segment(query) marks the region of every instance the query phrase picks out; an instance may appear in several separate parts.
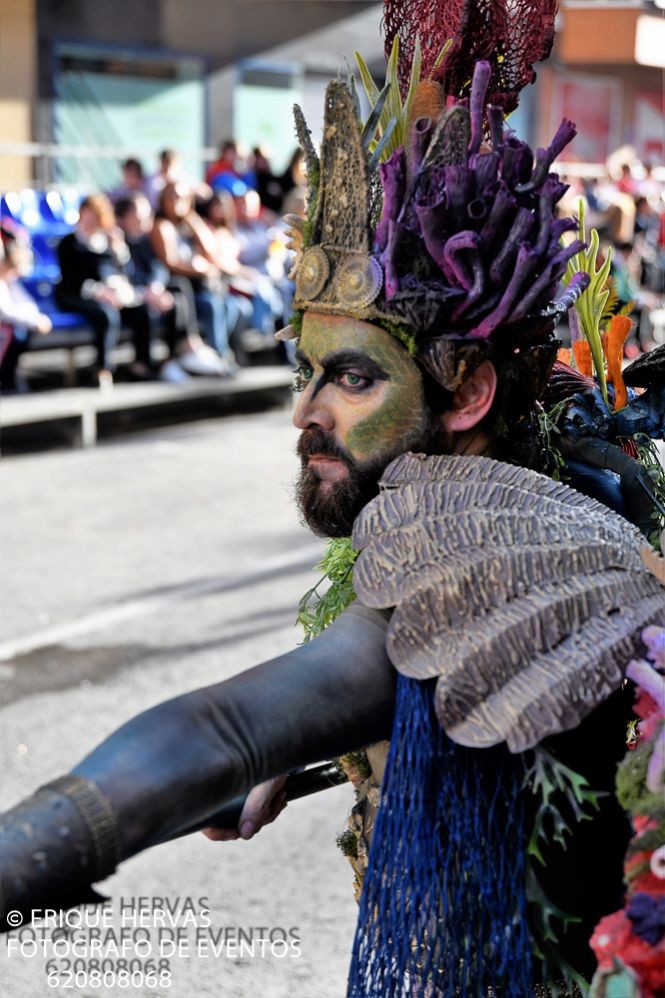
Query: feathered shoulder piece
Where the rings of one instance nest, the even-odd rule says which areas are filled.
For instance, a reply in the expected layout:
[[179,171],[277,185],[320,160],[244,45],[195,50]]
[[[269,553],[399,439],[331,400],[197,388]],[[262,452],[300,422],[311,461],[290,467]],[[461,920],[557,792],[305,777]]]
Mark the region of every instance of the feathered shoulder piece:
[[459,744],[481,748],[505,741],[512,752],[525,751],[546,737],[574,727],[623,682],[624,668],[641,647],[640,633],[647,624],[665,624],[665,589],[645,560],[645,540],[637,528],[593,499],[535,472],[483,457],[403,455],[386,468],[379,496],[362,511],[354,527],[353,546],[361,550],[353,579],[360,601],[375,608],[395,607],[387,637],[387,651],[398,672],[421,680],[437,677],[435,703],[437,716],[446,733]]

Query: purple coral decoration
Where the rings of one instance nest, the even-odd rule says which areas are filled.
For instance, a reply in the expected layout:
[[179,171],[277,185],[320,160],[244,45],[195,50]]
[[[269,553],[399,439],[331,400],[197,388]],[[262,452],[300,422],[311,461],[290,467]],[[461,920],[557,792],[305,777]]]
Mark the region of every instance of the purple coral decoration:
[[634,933],[652,946],[656,946],[665,935],[665,896],[655,897],[645,892],[635,892],[626,908],[626,913],[632,924]]
[[[385,271],[385,298],[398,319],[401,305],[408,320],[417,326],[420,317],[424,330],[434,313],[442,332],[482,339],[549,306],[560,312],[571,305],[589,284],[586,275],[577,275],[558,300],[555,295],[570,258],[584,245],[578,241],[562,246],[561,235],[577,227],[573,219],[557,219],[556,207],[567,188],[549,168],[576,131],[572,122],[563,120],[551,144],[534,155],[529,147],[505,127],[500,109],[485,106],[490,70],[489,62],[478,62],[475,67],[468,109],[469,136],[465,154],[453,141],[449,158],[441,160],[433,144],[441,139],[445,119],[432,129],[428,118],[418,122],[408,154],[398,151],[381,169],[384,197],[383,214],[375,235],[375,244]],[[482,149],[484,117],[488,122],[491,150]],[[432,138],[432,149],[423,145]]]
[[644,629],[641,636],[643,641],[647,648],[647,656],[654,666],[661,671],[665,672],[665,628],[654,625]]

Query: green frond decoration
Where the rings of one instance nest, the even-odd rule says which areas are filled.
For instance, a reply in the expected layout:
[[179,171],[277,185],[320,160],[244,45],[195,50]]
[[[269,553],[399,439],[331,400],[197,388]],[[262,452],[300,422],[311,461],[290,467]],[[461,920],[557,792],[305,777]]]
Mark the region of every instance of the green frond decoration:
[[[589,809],[597,810],[603,793],[591,790],[586,779],[562,763],[540,745],[534,751],[534,762],[527,778],[533,792],[540,798],[533,830],[527,849],[527,898],[531,907],[534,925],[532,940],[534,954],[542,961],[546,975],[554,980],[563,977],[569,985],[576,984],[585,996],[588,992],[586,983],[562,958],[556,949],[561,937],[554,923],[559,923],[564,933],[568,925],[581,920],[565,912],[548,899],[538,879],[535,867],[535,859],[544,866],[543,847],[554,842],[567,849],[567,836],[572,836],[570,820],[579,821],[592,819]],[[569,816],[561,811],[562,804]]]
[[553,480],[558,482],[566,480],[570,476],[567,472],[567,466],[560,449],[557,445],[556,438],[562,436],[557,424],[565,405],[565,400],[553,406],[548,412],[540,405],[538,409],[537,415],[540,431],[545,447],[550,459],[550,476]]
[[532,791],[541,797],[532,834],[527,850],[529,855],[535,857],[544,865],[541,846],[553,841],[566,848],[566,835],[573,835],[569,822],[561,811],[560,802],[565,801],[575,821],[592,820],[587,808],[598,809],[600,797],[605,793],[591,790],[585,777],[561,763],[550,753],[540,746],[534,752],[534,765],[529,775]]
[[561,998],[567,998],[573,985],[577,986],[583,996],[588,995],[588,984],[561,956],[556,948],[559,941],[559,936],[554,924],[559,921],[565,933],[568,926],[579,922],[580,918],[570,915],[551,902],[545,894],[532,869],[528,869],[526,886],[528,899],[532,902],[532,910],[534,929],[538,937],[538,942],[532,934],[532,947],[534,956],[541,962],[544,976],[549,980],[565,982],[563,990],[558,984],[553,983],[549,985],[552,995],[557,995]]
[[[389,90],[375,128],[372,141],[369,147],[372,153],[381,142],[378,158],[382,162],[388,159],[396,149],[405,145],[407,141],[407,125],[418,85],[421,80],[422,63],[420,39],[417,38],[406,97],[403,102],[400,93],[398,74],[399,50],[399,39],[397,34],[394,39],[386,70],[386,86]],[[360,78],[372,111],[376,108],[382,94],[373,79],[367,65],[359,52],[355,52]],[[430,77],[440,68],[452,44],[450,38],[443,47],[434,64]]]
[[[662,464],[656,442],[646,434],[638,433],[632,437],[638,449],[638,457],[640,462],[646,469],[652,484],[653,491],[661,506],[665,506],[665,469]],[[665,519],[660,513],[658,509],[654,507],[652,517],[653,527],[648,536],[648,540],[657,550],[661,550],[661,534],[665,528]]]
[[[575,273],[582,271],[590,276],[590,285],[579,297],[575,303],[574,308],[579,318],[581,330],[589,345],[594,369],[605,405],[610,408],[608,397],[600,329],[601,318],[604,313],[610,293],[607,283],[611,261],[610,249],[603,264],[597,269],[597,259],[599,247],[598,231],[592,228],[587,248],[580,251],[569,260],[563,283],[567,285]],[[587,238],[586,234],[584,202],[580,198],[579,205],[579,217],[578,238],[586,242]]]
[[[314,568],[323,573],[322,578],[300,599],[297,621],[303,628],[305,643],[322,633],[355,598],[356,594],[353,585],[352,570],[359,553],[352,546],[350,538],[335,538],[328,541],[324,556]],[[326,582],[330,583],[327,590],[321,594],[319,590]]]

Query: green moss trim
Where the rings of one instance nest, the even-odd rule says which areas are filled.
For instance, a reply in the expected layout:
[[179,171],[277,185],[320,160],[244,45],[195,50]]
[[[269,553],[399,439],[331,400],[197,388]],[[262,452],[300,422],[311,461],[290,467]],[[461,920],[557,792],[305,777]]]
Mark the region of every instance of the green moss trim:
[[651,744],[641,744],[633,751],[628,753],[617,769],[616,790],[617,798],[622,808],[632,814],[639,813],[649,813],[640,810],[641,804],[645,797],[650,796],[646,784],[647,769],[651,752]]
[[358,845],[357,838],[353,831],[349,829],[337,836],[336,841],[337,845],[344,856],[356,859],[358,858]]
[[297,340],[299,339],[302,333],[303,315],[302,311],[296,311],[289,317],[289,324],[295,332]]
[[415,336],[413,333],[398,323],[394,323],[388,320],[381,319],[376,322],[379,325],[402,343],[406,348],[411,356],[415,358],[418,354],[418,347]]

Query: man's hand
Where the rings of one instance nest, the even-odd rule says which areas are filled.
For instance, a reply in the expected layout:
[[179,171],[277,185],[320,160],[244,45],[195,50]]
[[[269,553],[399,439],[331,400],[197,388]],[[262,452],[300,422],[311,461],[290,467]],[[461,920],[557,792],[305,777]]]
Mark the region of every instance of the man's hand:
[[253,837],[263,826],[272,822],[286,806],[286,795],[284,789],[287,776],[283,775],[267,781],[254,787],[247,796],[239,821],[237,828],[210,828],[202,830],[204,835],[214,841],[227,841],[242,838],[247,840]]

